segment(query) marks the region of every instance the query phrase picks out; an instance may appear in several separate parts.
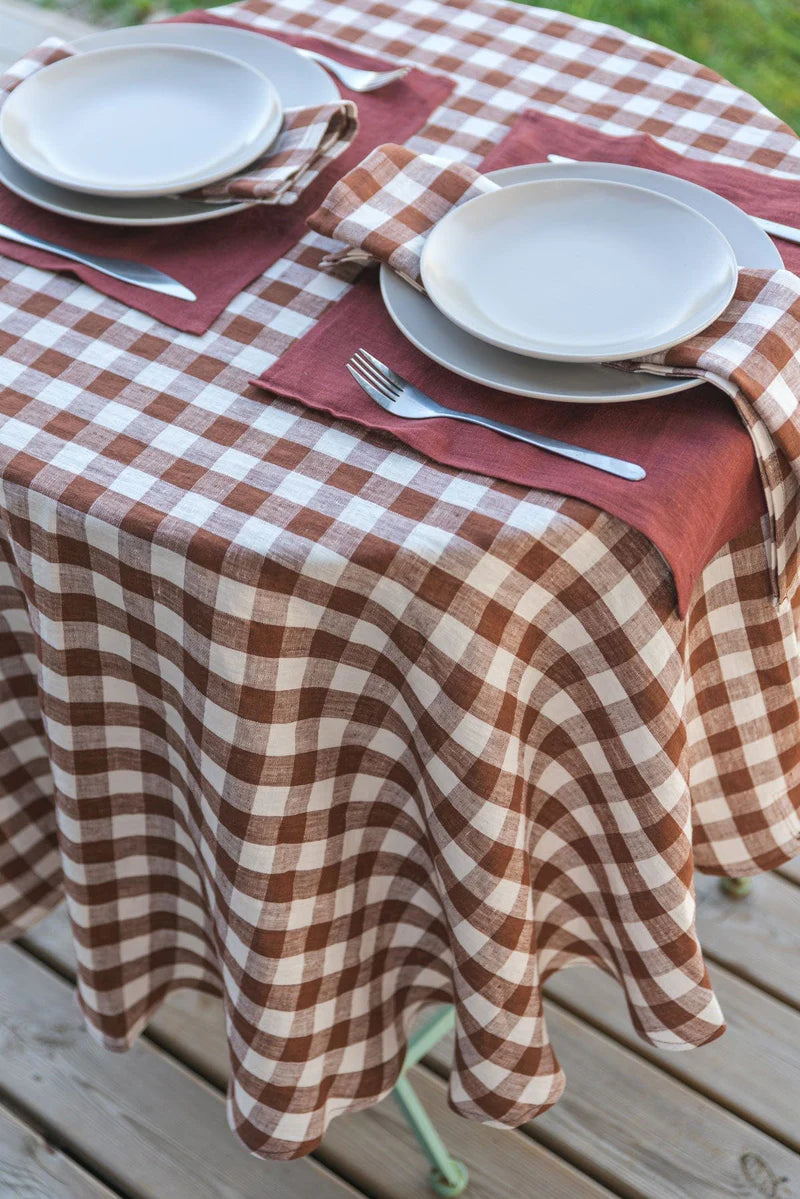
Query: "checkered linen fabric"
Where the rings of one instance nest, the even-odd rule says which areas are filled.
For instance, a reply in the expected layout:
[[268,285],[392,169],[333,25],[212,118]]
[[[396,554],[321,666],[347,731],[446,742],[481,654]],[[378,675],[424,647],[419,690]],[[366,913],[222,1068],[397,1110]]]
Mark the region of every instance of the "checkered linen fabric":
[[322,235],[347,244],[347,248],[326,256],[321,265],[327,269],[350,263],[384,262],[419,290],[423,290],[420,275],[420,261],[426,238],[432,228],[453,208],[485,192],[497,190],[498,186],[467,165],[424,154],[416,154],[405,147],[389,143],[378,147],[334,185],[320,208],[308,218],[309,227]]
[[352,101],[343,100],[323,105],[285,110],[283,126],[276,144],[242,172],[206,186],[192,194],[199,198],[213,200],[227,197],[255,202],[285,205],[294,203],[306,187],[351,144],[358,130],[357,107]]
[[[772,868],[800,849],[799,591],[773,602],[765,553],[767,522],[725,547],[704,570],[685,620],[678,619],[668,567],[643,536],[589,505],[435,465],[383,438],[247,389],[247,382],[306,330],[347,285],[319,269],[330,241],[311,232],[199,337],[179,334],[73,280],[0,259],[0,704],[0,918],[7,936],[28,927],[66,892],[79,962],[79,997],[93,1034],[114,1049],[129,1046],[169,991],[184,986],[224,993],[231,1055],[230,1120],[243,1142],[263,1157],[292,1157],[314,1147],[332,1115],[370,1105],[394,1084],[411,1021],[422,1006],[453,997],[458,1019],[450,1098],[463,1114],[510,1125],[554,1102],[564,1085],[541,1012],[539,981],[569,964],[592,961],[621,980],[637,1029],[657,1046],[680,1049],[712,1039],[723,1028],[694,928],[693,870],[736,875]],[[265,31],[290,27],[453,74],[458,88],[410,145],[476,166],[519,111],[533,104],[613,133],[641,129],[688,153],[800,176],[800,142],[755,102],[705,69],[611,28],[526,6],[467,0],[253,0],[229,13]]]
[[[672,349],[638,362],[619,363],[619,367],[668,375],[703,376],[730,395],[753,438],[768,507],[772,534],[767,545],[776,596],[783,600],[797,571],[798,488],[786,485],[788,471],[800,482],[800,280],[788,271],[752,271],[741,271],[734,299],[719,319],[697,336]],[[326,256],[320,265],[331,269],[350,263],[384,262],[419,290],[423,290],[420,271],[422,253],[428,233],[453,208],[499,186],[466,165],[431,155],[416,155],[406,147],[388,144],[379,147],[334,185],[321,207],[307,220],[312,230],[346,244],[346,248]]]
[[[227,197],[257,203],[285,205],[293,204],[318,175],[350,145],[358,130],[357,107],[352,101],[342,100],[334,103],[285,110],[282,128],[276,143],[243,171],[189,193],[195,199],[214,201]],[[18,61],[0,78],[0,106],[16,87],[39,69],[71,56],[75,52],[63,39],[49,38]]]
[[56,37],[50,37],[31,50],[0,76],[0,107],[18,85],[41,68],[71,56],[74,52],[69,43]]

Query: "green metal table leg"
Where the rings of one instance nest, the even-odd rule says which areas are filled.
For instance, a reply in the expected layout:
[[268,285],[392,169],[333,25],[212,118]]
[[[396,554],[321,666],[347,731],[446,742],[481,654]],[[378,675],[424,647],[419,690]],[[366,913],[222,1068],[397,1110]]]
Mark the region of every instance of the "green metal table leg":
[[445,1199],[454,1199],[462,1194],[469,1181],[468,1171],[462,1163],[451,1157],[425,1109],[406,1077],[402,1076],[396,1084],[393,1093],[410,1127],[431,1165],[429,1184],[434,1192]]
[[454,1008],[448,1007],[437,1012],[410,1040],[402,1075],[396,1084],[393,1093],[414,1135],[431,1164],[429,1183],[433,1191],[444,1199],[454,1199],[462,1194],[468,1185],[469,1177],[466,1166],[451,1156],[434,1126],[428,1114],[406,1076],[406,1071],[422,1059],[429,1050],[451,1030],[455,1022]]
[[438,1010],[411,1036],[406,1057],[403,1068],[405,1072],[418,1062],[446,1035],[455,1027],[455,1010],[453,1006],[449,1005]]
[[725,894],[731,898],[739,899],[744,898],[752,892],[753,886],[753,880],[750,878],[722,878],[720,881],[720,888]]

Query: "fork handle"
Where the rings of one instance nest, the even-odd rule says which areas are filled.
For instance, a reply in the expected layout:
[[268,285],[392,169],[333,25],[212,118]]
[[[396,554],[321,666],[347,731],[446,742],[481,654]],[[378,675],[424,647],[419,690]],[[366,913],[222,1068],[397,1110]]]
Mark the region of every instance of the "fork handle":
[[450,417],[487,428],[513,439],[528,443],[546,451],[630,481],[637,481],[646,478],[646,472],[642,467],[634,463],[612,457],[555,439],[473,414],[461,412],[438,405],[432,415]]

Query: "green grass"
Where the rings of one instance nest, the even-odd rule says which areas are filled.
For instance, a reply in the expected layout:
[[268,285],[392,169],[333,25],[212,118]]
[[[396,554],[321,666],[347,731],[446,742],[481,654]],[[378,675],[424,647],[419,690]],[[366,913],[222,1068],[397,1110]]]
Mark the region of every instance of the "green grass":
[[[764,104],[800,133],[800,0],[562,0],[542,7],[550,7],[621,27],[706,64],[760,100]],[[202,4],[204,0],[76,0],[90,18],[114,24],[135,23],[166,7],[177,12]],[[75,8],[74,0],[42,0],[54,6]]]

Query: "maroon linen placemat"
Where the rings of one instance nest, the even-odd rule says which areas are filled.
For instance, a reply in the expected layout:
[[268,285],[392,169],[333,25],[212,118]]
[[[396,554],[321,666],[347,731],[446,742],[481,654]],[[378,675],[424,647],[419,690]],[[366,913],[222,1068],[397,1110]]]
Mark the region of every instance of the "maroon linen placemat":
[[[385,312],[373,277],[365,277],[344,299],[330,309],[308,335],[289,349],[257,383],[286,397],[389,434],[439,463],[585,500],[622,519],[646,535],[664,555],[674,574],[680,612],[685,612],[698,575],[720,547],[758,521],[766,509],[753,445],[730,400],[710,384],[670,398],[609,405],[571,405],[514,397],[469,382],[434,364],[407,342]],[[748,211],[789,224],[798,221],[798,182],[774,178],[747,170],[682,158],[645,136],[611,138],[579,125],[529,111],[518,118],[508,136],[485,158],[483,171],[544,160],[549,152],[582,159],[622,162],[677,174],[722,193]],[[404,423],[374,405],[348,376],[344,363],[361,344],[446,405],[476,412],[642,464],[649,476],[634,485],[472,426],[467,436],[462,425],[447,419]],[[800,247],[782,241],[777,243],[789,268],[800,270]]]
[[[342,95],[358,104],[360,130],[351,146],[309,186],[295,206],[260,206],[208,223],[152,229],[110,227],[68,218],[42,210],[0,186],[0,221],[23,231],[89,253],[128,258],[160,268],[192,289],[199,298],[192,303],[130,286],[54,255],[0,240],[0,253],[16,260],[53,271],[74,273],[101,292],[189,334],[205,332],[233,298],[291,248],[306,231],[305,218],[317,207],[337,179],[383,141],[405,141],[421,128],[430,114],[446,99],[453,87],[451,80],[414,69],[403,79],[375,93],[358,95],[341,86]],[[292,45],[316,49],[350,65],[380,68],[387,65],[384,59],[367,57],[317,38],[268,34]],[[241,22],[228,21],[200,11],[184,14],[179,20],[244,27]]]
[[[527,111],[516,120],[512,132],[490,152],[480,168],[484,172],[525,163],[545,162],[550,153],[585,161],[614,162],[668,173],[701,185],[733,202],[750,214],[794,226],[800,226],[800,180],[777,177],[750,170],[743,166],[732,166],[693,159],[668,149],[646,134],[613,137],[571,121],[566,121],[533,111]],[[800,245],[774,237],[786,268],[800,275]]]
[[[590,502],[644,533],[664,555],[674,574],[681,614],[685,612],[698,575],[720,547],[757,521],[766,508],[751,440],[729,399],[709,384],[669,398],[610,404],[567,404],[512,396],[467,381],[429,360],[399,333],[382,304],[374,272],[370,270],[342,300],[332,306],[310,332],[291,347],[256,381],[259,386],[309,406],[388,434],[439,463],[523,485],[564,494]],[[444,405],[473,412],[642,464],[648,478],[633,484],[480,428],[448,419],[405,421],[384,411],[370,400],[345,370],[346,361],[361,345]]]

